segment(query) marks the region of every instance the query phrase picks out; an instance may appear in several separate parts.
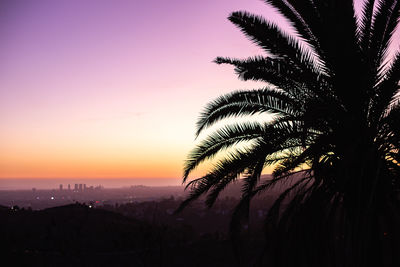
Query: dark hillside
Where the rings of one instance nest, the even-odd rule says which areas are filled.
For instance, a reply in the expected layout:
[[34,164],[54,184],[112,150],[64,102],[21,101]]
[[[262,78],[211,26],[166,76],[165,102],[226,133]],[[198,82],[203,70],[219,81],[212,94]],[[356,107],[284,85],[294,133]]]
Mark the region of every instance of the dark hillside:
[[[191,266],[227,266],[233,266],[233,257],[225,257],[231,254],[231,248],[229,242],[225,240],[219,240],[218,237],[196,238],[190,227],[177,226],[177,227],[153,225],[109,211],[98,209],[93,209],[81,204],[75,204],[37,211],[14,209],[0,208],[0,232],[1,240],[0,249],[2,253],[2,266],[187,266],[187,262],[192,262]],[[191,261],[196,258],[196,263]]]

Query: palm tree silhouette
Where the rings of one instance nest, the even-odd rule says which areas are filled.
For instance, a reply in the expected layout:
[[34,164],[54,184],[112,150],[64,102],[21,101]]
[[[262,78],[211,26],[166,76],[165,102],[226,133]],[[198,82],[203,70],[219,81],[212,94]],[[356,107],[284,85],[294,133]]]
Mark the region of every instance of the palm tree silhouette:
[[[400,51],[393,55],[389,49],[393,35],[400,18],[400,0],[366,0],[359,18],[356,17],[352,1],[318,0],[265,0],[290,22],[297,36],[288,35],[276,25],[258,16],[241,11],[232,13],[229,18],[249,39],[264,49],[267,55],[240,59],[217,57],[215,63],[233,65],[240,79],[266,82],[262,89],[237,91],[222,96],[207,104],[197,123],[197,136],[216,123],[228,118],[249,117],[225,124],[205,136],[190,153],[185,164],[183,179],[190,191],[188,198],[181,204],[179,210],[202,195],[206,195],[206,205],[212,206],[219,194],[227,185],[240,178],[244,179],[241,199],[233,214],[231,228],[233,234],[238,231],[237,225],[248,213],[251,197],[285,182],[286,187],[270,209],[266,219],[268,243],[268,262],[278,266],[365,266],[373,264],[381,266],[399,266],[400,230],[397,225],[400,221],[399,191],[400,187],[400,97]],[[188,182],[188,176],[199,164],[210,159],[216,160],[214,167],[203,177]],[[260,181],[262,170],[269,165],[274,166],[273,179]],[[263,113],[273,114],[273,120],[266,122],[251,119]],[[289,202],[283,207],[284,200]]]

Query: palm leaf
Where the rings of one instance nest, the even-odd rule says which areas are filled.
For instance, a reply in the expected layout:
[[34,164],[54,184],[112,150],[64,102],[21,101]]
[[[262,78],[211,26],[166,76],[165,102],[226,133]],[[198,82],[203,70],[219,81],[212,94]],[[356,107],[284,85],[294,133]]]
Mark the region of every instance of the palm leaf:
[[228,117],[250,115],[258,113],[268,112],[279,115],[286,114],[294,114],[293,102],[288,95],[283,92],[268,88],[260,90],[244,91],[237,91],[220,97],[209,103],[201,114],[197,124],[197,131],[196,135],[198,136],[201,132],[203,130],[216,122]]
[[190,152],[184,168],[183,182],[185,182],[190,172],[197,166],[206,159],[211,158],[219,152],[224,149],[226,149],[241,142],[254,140],[263,137],[265,129],[261,124],[254,122],[251,123],[245,122],[240,124],[228,125],[223,127],[215,131],[208,136],[198,145]]

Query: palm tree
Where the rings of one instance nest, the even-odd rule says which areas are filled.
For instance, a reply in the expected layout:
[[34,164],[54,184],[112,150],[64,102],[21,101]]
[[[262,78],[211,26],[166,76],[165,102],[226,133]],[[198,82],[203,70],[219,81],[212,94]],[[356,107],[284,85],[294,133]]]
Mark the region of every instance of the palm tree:
[[[266,83],[262,89],[236,91],[219,97],[206,106],[197,123],[197,137],[210,126],[227,118],[248,118],[225,124],[205,136],[190,153],[185,164],[183,179],[190,191],[188,198],[181,204],[180,209],[201,196],[206,195],[206,205],[212,206],[219,194],[231,183],[239,179],[243,181],[242,197],[233,213],[231,228],[234,233],[239,222],[247,216],[250,202],[254,196],[282,183],[287,185],[269,211],[266,221],[268,242],[267,261],[275,266],[366,266],[370,264],[386,266],[399,265],[400,231],[396,224],[400,222],[399,196],[400,188],[400,84],[400,52],[393,54],[389,49],[393,35],[400,18],[400,0],[366,0],[357,20],[352,1],[338,0],[264,0],[288,20],[295,31],[295,36],[287,34],[276,25],[258,16],[241,11],[232,13],[229,18],[247,37],[265,51],[266,55],[240,59],[217,57],[216,64],[232,64],[240,79],[260,81]],[[199,164],[210,159],[216,161],[214,167],[204,176],[188,182],[189,175]],[[260,180],[261,173],[269,165],[274,166],[273,178],[266,181]],[[264,122],[255,119],[262,113],[273,114],[273,120]],[[290,203],[283,207],[284,200]]]

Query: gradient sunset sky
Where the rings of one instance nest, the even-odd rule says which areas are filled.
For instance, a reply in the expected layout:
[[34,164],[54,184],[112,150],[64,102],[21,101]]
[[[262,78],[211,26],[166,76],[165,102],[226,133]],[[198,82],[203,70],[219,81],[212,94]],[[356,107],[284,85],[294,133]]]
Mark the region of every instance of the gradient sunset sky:
[[195,123],[201,110],[207,102],[222,94],[236,89],[257,88],[257,84],[239,81],[230,66],[219,66],[211,62],[216,56],[246,57],[263,53],[245,37],[226,18],[232,11],[245,10],[261,15],[284,26],[286,30],[290,31],[285,22],[260,0],[206,0],[198,1],[176,0],[103,0],[43,0],[27,1],[2,0],[0,7],[0,178],[128,178],[172,178],[181,176],[183,163],[187,154],[194,144]]

